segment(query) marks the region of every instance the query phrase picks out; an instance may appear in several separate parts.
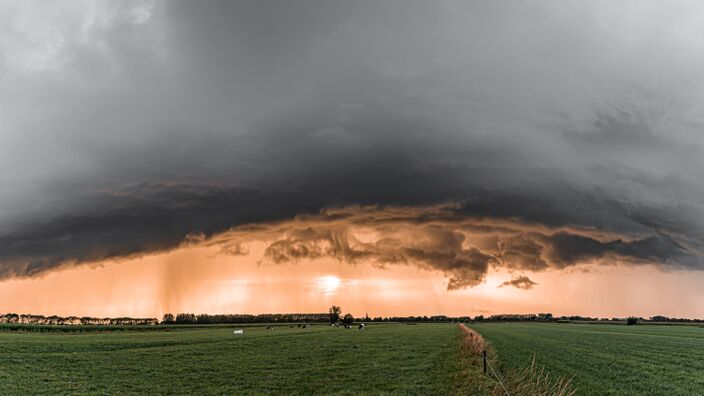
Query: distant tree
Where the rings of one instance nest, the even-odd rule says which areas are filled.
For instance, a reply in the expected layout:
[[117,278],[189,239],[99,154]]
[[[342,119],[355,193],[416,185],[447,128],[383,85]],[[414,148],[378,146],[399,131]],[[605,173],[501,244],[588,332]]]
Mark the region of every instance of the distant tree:
[[550,313],[539,313],[538,316],[538,320],[543,321],[550,321],[553,319],[553,315]]
[[351,325],[354,321],[354,317],[349,313],[348,313],[346,314],[345,314],[342,320],[343,323],[347,325]]
[[476,321],[484,321],[485,319],[483,315],[477,315],[479,316],[475,316],[474,319]]
[[334,305],[330,307],[329,311],[329,315],[330,323],[336,323],[340,318],[341,312],[342,314],[341,307],[339,306],[334,306]]
[[209,324],[213,323],[213,322],[215,315],[201,314],[200,314],[196,316],[196,323],[199,324]]
[[172,324],[175,322],[175,318],[173,314],[169,313],[163,315],[162,324]]
[[191,313],[180,313],[176,315],[175,322],[177,324],[195,324],[196,322],[196,318],[195,314]]
[[637,325],[638,321],[638,318],[636,317],[632,316],[627,318],[627,325],[631,326],[632,325]]

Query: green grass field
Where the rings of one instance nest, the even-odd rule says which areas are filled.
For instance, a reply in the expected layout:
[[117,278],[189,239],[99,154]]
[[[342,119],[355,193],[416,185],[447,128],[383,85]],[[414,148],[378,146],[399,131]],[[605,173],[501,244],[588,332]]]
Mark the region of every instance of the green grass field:
[[543,366],[553,374],[571,376],[577,389],[577,395],[704,395],[704,328],[696,326],[665,326],[647,325],[633,326],[590,324],[561,324],[485,323],[471,326],[492,343],[504,370],[529,364],[534,355],[538,364]]
[[232,335],[232,329],[238,326],[168,331],[92,333],[74,333],[0,332],[0,388],[3,394],[71,393],[113,393],[304,394],[336,393],[351,394],[386,393],[449,394],[453,385],[453,377],[457,372],[457,326],[453,324],[424,325],[372,324],[364,331],[315,325],[309,330],[282,326],[269,331],[260,326],[245,327],[245,336]]
[[[102,394],[148,393],[251,394],[488,394],[495,382],[481,373],[480,357],[459,358],[459,330],[456,324],[370,324],[365,330],[334,328],[319,324],[308,330],[286,325],[267,331],[264,325],[180,327],[120,328],[104,333],[105,328],[86,329],[94,332],[77,332],[73,327],[30,329],[14,326],[0,329],[0,388],[3,394],[97,393]],[[503,373],[528,365],[533,357],[554,376],[572,376],[579,395],[704,395],[704,328],[693,326],[625,326],[621,325],[516,323],[508,324],[487,323],[471,325],[493,344]],[[245,336],[232,335],[232,328],[245,328]]]

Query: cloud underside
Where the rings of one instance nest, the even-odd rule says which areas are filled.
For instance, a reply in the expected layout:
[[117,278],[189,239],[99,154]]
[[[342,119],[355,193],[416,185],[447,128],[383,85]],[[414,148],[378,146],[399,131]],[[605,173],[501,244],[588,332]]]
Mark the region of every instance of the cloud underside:
[[[393,265],[410,265],[441,272],[447,276],[449,290],[476,286],[482,282],[491,268],[537,272],[550,269],[559,270],[583,264],[608,265],[620,264],[629,265],[651,264],[664,268],[685,268],[689,252],[669,237],[655,234],[636,238],[571,227],[550,228],[543,225],[529,224],[515,220],[465,216],[459,205],[443,205],[423,208],[399,207],[352,207],[328,210],[316,215],[299,216],[290,220],[236,228],[205,241],[199,238],[191,238],[185,243],[203,243],[219,247],[221,253],[239,255],[248,254],[247,245],[253,242],[264,242],[266,246],[261,260],[276,264],[291,264],[302,260],[331,258],[348,263],[369,263],[382,267]],[[537,284],[522,275],[504,284],[523,289],[528,289]]]
[[[169,210],[134,210],[130,208],[114,213],[109,217],[79,218],[62,218],[33,233],[0,237],[1,278],[38,276],[67,266],[153,253],[194,245],[217,246],[221,254],[246,255],[252,242],[265,243],[264,255],[256,259],[280,265],[294,264],[300,261],[331,258],[347,263],[369,263],[376,266],[411,265],[443,273],[448,279],[448,290],[480,285],[491,268],[532,272],[567,269],[581,264],[604,265],[634,265],[651,264],[663,269],[701,270],[703,266],[698,254],[686,238],[654,228],[649,232],[619,232],[584,226],[550,224],[534,222],[527,215],[522,219],[498,211],[492,216],[477,214],[493,212],[482,199],[438,205],[396,206],[351,206],[324,209],[298,215],[300,207],[296,195],[281,198],[248,192],[215,195],[224,203],[211,196],[203,202],[202,190],[195,196],[185,190],[180,193],[198,202],[176,204],[178,200],[168,199],[176,208]],[[221,195],[238,200],[237,210],[228,216],[227,208],[232,203]],[[531,282],[521,280],[507,284],[524,289],[532,287]],[[234,221],[244,222],[241,226],[228,227]],[[546,207],[546,218],[552,212]]]
[[[365,260],[381,265],[405,263],[443,271],[449,278],[449,289],[478,285],[492,266],[531,271],[566,268],[582,263],[651,263],[664,269],[704,269],[704,212],[699,185],[681,177],[659,178],[623,165],[601,167],[592,156],[604,150],[604,145],[580,138],[574,142],[574,156],[561,168],[545,167],[535,153],[492,137],[451,133],[440,122],[404,129],[413,118],[390,111],[379,119],[362,111],[355,120],[341,120],[335,134],[320,126],[297,129],[270,126],[258,131],[234,137],[204,135],[195,139],[183,136],[184,153],[173,160],[166,154],[174,148],[164,144],[142,146],[124,162],[106,158],[102,165],[116,179],[111,183],[87,181],[87,185],[54,185],[52,211],[31,212],[0,228],[0,275],[2,279],[40,275],[65,266],[167,251],[178,247],[188,235],[203,234],[207,240],[233,229],[260,227],[267,229],[282,221],[290,226],[268,237],[267,259],[281,263],[307,258],[333,257],[350,262]],[[629,122],[604,115],[596,126],[598,133],[655,149],[660,144]],[[129,182],[130,172],[168,167],[174,172],[147,176],[154,180]],[[374,231],[372,241],[357,236],[359,229]],[[310,217],[313,225],[304,227],[292,219]],[[661,150],[679,151],[663,143]],[[386,136],[376,135],[386,127]],[[229,248],[236,253],[237,243]]]

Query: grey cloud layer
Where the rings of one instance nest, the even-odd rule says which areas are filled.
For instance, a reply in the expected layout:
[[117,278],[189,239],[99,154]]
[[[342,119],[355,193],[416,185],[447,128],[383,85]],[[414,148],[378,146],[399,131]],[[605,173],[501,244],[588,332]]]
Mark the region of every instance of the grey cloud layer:
[[[700,270],[704,253],[704,141],[702,136],[704,52],[699,44],[704,8],[693,3],[537,3],[522,5],[493,2],[377,2],[176,1],[66,4],[1,3],[0,91],[0,277],[33,275],[64,264],[147,253],[176,247],[188,233],[203,232],[210,235],[240,224],[282,219],[328,207],[364,204],[424,206],[458,201],[457,218],[511,219],[555,228],[573,226],[620,236],[605,242],[592,236],[552,233],[538,242],[549,247],[552,262],[567,265],[611,255]],[[470,270],[469,278],[488,261],[444,238],[446,265]],[[522,268],[545,266],[531,252],[536,240],[508,240],[505,253]],[[420,261],[437,261],[408,249]]]

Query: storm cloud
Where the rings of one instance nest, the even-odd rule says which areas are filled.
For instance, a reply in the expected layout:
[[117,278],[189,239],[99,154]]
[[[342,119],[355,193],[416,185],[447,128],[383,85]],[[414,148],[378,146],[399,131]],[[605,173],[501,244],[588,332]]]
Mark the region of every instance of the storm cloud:
[[[497,1],[421,1],[320,1],[78,2],[0,2],[0,278],[35,275],[64,266],[176,249],[188,236],[201,235],[207,240],[250,225],[265,227],[303,215],[328,217],[335,209],[372,205],[384,211],[402,210],[403,224],[420,234],[423,242],[394,238],[379,230],[377,241],[356,242],[346,225],[292,229],[268,238],[267,259],[283,264],[301,257],[335,257],[353,262],[364,258],[379,263],[412,263],[448,273],[450,289],[477,285],[492,265],[523,270],[559,269],[590,262],[653,263],[663,268],[704,269],[704,110],[700,99],[704,93],[703,6],[690,2],[535,2],[520,4]],[[467,232],[467,227],[494,227],[500,223],[509,228],[490,244],[484,234]],[[376,222],[375,216],[346,215],[347,220]]]
[[[254,243],[264,243],[263,255],[257,258],[260,263],[277,265],[294,264],[300,261],[330,258],[353,265],[364,262],[384,268],[391,265],[412,265],[443,273],[448,279],[447,290],[476,286],[483,282],[491,268],[535,272],[573,268],[582,265],[653,265],[665,270],[700,269],[698,257],[665,237],[653,235],[632,239],[625,236],[582,227],[565,227],[553,228],[514,219],[503,219],[462,215],[463,207],[459,205],[441,205],[426,207],[349,207],[325,210],[316,215],[300,215],[290,219],[236,227],[208,239],[197,235],[181,246],[199,245],[214,246],[224,255],[252,255],[247,247]],[[501,286],[512,286],[526,290],[537,284],[524,275],[516,276]]]

